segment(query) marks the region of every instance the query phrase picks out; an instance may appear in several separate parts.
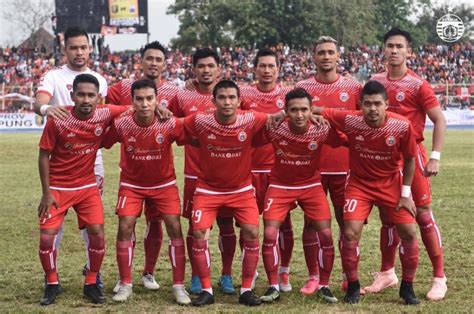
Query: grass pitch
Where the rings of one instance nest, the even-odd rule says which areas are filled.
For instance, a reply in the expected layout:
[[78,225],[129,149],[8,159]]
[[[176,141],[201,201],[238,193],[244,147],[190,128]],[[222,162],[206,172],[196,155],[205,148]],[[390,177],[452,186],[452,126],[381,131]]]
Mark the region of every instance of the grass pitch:
[[[105,306],[94,306],[82,298],[82,268],[85,262],[84,245],[77,228],[75,213],[71,210],[66,219],[65,234],[58,258],[60,279],[65,292],[58,297],[55,304],[45,308],[38,305],[43,292],[43,275],[38,256],[38,232],[36,212],[40,197],[40,185],[37,167],[39,133],[17,134],[0,134],[0,259],[0,312],[71,312],[75,311],[128,312],[248,312],[331,312],[335,311],[386,312],[472,312],[474,305],[471,288],[474,256],[473,227],[471,226],[473,205],[474,131],[449,130],[447,134],[446,143],[442,158],[440,174],[432,180],[433,188],[433,207],[443,238],[449,291],[445,300],[440,302],[428,302],[423,298],[431,285],[431,264],[420,240],[420,262],[415,289],[422,302],[420,306],[408,307],[402,304],[397,289],[390,289],[380,294],[363,297],[359,305],[351,306],[340,302],[334,305],[326,305],[315,296],[303,297],[298,292],[307,277],[301,243],[302,212],[296,209],[292,214],[295,233],[295,246],[291,267],[292,292],[282,294],[280,301],[256,308],[247,308],[239,305],[237,296],[226,296],[220,293],[216,283],[220,268],[220,258],[217,246],[217,231],[212,232],[211,247],[213,266],[212,270],[216,304],[201,309],[174,305],[171,290],[171,272],[167,255],[167,240],[164,240],[156,273],[161,289],[156,292],[145,291],[138,283],[143,266],[143,247],[144,219],[140,218],[137,225],[137,235],[138,239],[134,263],[134,293],[131,300],[121,305],[111,302],[112,290],[119,276],[115,259],[115,238],[117,222],[114,212],[118,182],[118,145],[110,151],[104,151],[104,160],[106,172],[105,215],[106,244],[107,250],[102,269],[108,301]],[[372,273],[378,270],[380,259],[378,244],[380,223],[375,209],[361,239],[360,279],[362,286],[372,281]],[[340,255],[336,248],[335,266],[332,277],[332,290],[341,302],[343,296],[340,287]],[[256,292],[261,295],[267,289],[266,277],[260,258]],[[182,174],[183,158],[181,148],[174,150],[179,187],[182,188]],[[240,253],[237,251],[234,266],[234,284],[240,283]],[[335,219],[333,220],[334,240],[337,235]],[[183,230],[187,230],[187,222],[182,220]],[[190,268],[188,263],[186,278],[190,278]],[[400,274],[400,264],[397,260],[397,273]],[[426,136],[430,141],[432,132],[427,132]]]

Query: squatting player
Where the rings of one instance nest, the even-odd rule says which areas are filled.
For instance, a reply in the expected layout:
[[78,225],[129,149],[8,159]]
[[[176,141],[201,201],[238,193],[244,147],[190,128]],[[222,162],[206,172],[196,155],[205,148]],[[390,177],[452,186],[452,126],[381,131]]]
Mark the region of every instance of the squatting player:
[[399,294],[407,304],[418,304],[419,300],[412,289],[418,263],[418,244],[415,220],[416,208],[410,194],[410,190],[415,166],[416,146],[414,131],[408,119],[392,112],[386,112],[388,105],[386,90],[381,84],[375,81],[369,81],[363,88],[361,94],[361,111],[343,111],[331,109],[316,108],[334,127],[347,135],[349,146],[350,173],[348,177],[345,195],[344,218],[344,236],[342,248],[343,266],[349,283],[344,301],[351,304],[360,302],[360,285],[358,279],[358,265],[360,257],[359,244],[364,222],[368,217],[373,206],[383,207],[390,220],[396,226],[401,238],[400,257],[402,268],[402,281]]
[[[422,239],[432,264],[433,270],[433,284],[427,295],[428,300],[440,300],[444,298],[447,291],[447,287],[443,264],[443,251],[440,231],[432,213],[431,198],[430,176],[436,176],[439,170],[440,153],[443,145],[446,122],[438,101],[429,83],[407,68],[407,58],[411,52],[411,35],[407,32],[396,28],[391,30],[384,35],[384,52],[388,71],[374,75],[371,79],[382,83],[386,88],[390,105],[388,110],[403,115],[409,119],[414,128],[417,145],[417,155],[412,190],[413,199],[417,207],[416,221],[419,226]],[[368,292],[378,292],[387,287],[398,284],[398,280],[394,270],[396,250],[400,240],[394,229],[387,223],[383,223],[381,230],[381,243],[382,263],[381,270],[371,286],[364,288]],[[423,142],[423,132],[425,127],[426,115],[434,123],[432,146],[432,151],[428,160]],[[386,217],[381,210],[382,222],[387,221]]]
[[[316,75],[312,78],[297,83],[296,88],[304,88],[312,97],[312,104],[315,106],[345,110],[356,110],[360,95],[361,85],[355,80],[338,74],[337,70],[337,66],[340,55],[338,44],[336,40],[328,36],[321,36],[316,42],[314,48],[314,59],[317,69]],[[323,144],[320,160],[320,168],[322,179],[322,184],[325,191],[329,192],[334,209],[337,222],[340,230],[338,244],[340,251],[341,247],[343,234],[343,215],[344,197],[346,177],[349,167],[349,156],[347,147],[342,146],[335,148]],[[343,273],[342,289],[347,290],[347,281]],[[320,268],[321,274],[325,274],[325,270]],[[312,252],[308,252],[304,254],[309,254]],[[306,234],[310,234],[308,230]]]
[[[64,50],[67,62],[66,64],[48,71],[41,79],[39,83],[34,106],[35,113],[52,118],[65,118],[69,115],[69,111],[64,108],[64,106],[72,106],[73,102],[70,95],[72,90],[73,81],[77,75],[85,73],[93,75],[98,79],[100,86],[100,96],[105,97],[107,94],[107,83],[104,77],[88,68],[89,55],[92,51],[89,41],[89,37],[86,31],[80,28],[68,28],[64,34]],[[104,176],[104,171],[101,152],[100,149],[97,153],[94,170],[99,191],[103,194]],[[63,233],[63,225],[57,238],[56,247],[59,249]],[[88,238],[86,230],[80,230],[87,247]],[[98,275],[98,284],[103,285]]]
[[96,77],[90,74],[80,74],[73,80],[71,97],[74,103],[74,107],[65,107],[70,113],[65,119],[49,118],[40,141],[39,162],[39,169],[42,188],[42,196],[38,209],[40,234],[39,257],[45,273],[46,281],[45,293],[40,305],[48,305],[54,302],[57,295],[62,292],[59,283],[56,260],[57,255],[56,238],[69,208],[73,206],[78,216],[78,224],[80,229],[86,229],[88,236],[87,248],[88,264],[85,278],[84,295],[96,303],[105,303],[105,298],[102,291],[95,281],[101,266],[105,251],[103,224],[103,210],[101,198],[94,174],[94,163],[97,151],[106,129],[115,117],[124,111],[127,107],[107,106],[96,108],[100,100],[99,83]]
[[133,236],[136,218],[140,216],[144,203],[148,202],[149,215],[161,216],[165,223],[170,240],[169,253],[173,277],[173,294],[177,303],[183,305],[192,303],[184,287],[185,259],[185,247],[181,230],[180,219],[181,212],[171,147],[172,143],[184,135],[182,122],[174,118],[160,121],[155,113],[157,103],[155,82],[150,80],[137,80],[131,86],[131,93],[134,111],[123,115],[115,119],[103,142],[104,147],[109,148],[116,142],[121,142],[120,177],[120,184],[116,212],[119,217],[119,225],[116,246],[116,254],[120,277],[120,287],[112,299],[116,301],[125,301],[132,295],[132,286]]
[[[141,52],[141,65],[142,75],[144,79],[148,79],[155,82],[157,94],[156,102],[163,107],[171,107],[176,100],[176,95],[179,90],[176,86],[162,79],[162,74],[165,69],[166,55],[166,50],[159,42],[155,41],[144,46]],[[147,222],[147,226],[144,239],[145,265],[142,273],[141,282],[145,288],[152,290],[159,290],[159,285],[156,281],[154,275],[156,265],[159,255],[163,238],[163,232],[161,223],[161,219],[157,210],[153,209],[151,205],[145,202],[145,217]],[[117,105],[132,105],[131,87],[134,81],[131,79],[124,79],[110,87],[107,94],[106,103]],[[114,292],[118,292],[120,286],[118,285],[114,288]]]
[[[334,146],[342,145],[342,140],[335,131],[326,124],[317,126],[310,123],[312,97],[303,88],[298,88],[285,95],[285,106],[288,118],[276,129],[263,130],[254,139],[254,145],[272,143],[275,153],[275,162],[270,175],[263,216],[265,226],[262,253],[265,268],[270,286],[265,294],[261,299],[265,302],[272,302],[280,297],[278,280],[279,250],[277,245],[280,226],[296,201],[304,211],[308,223],[312,228],[306,227],[304,232],[311,231],[310,235],[304,235],[303,246],[308,248],[305,252],[305,258],[309,273],[309,279],[300,291],[303,295],[311,295],[317,291],[320,296],[328,302],[333,303],[338,301],[328,288],[329,276],[319,276],[318,259],[321,268],[326,270],[325,274],[331,272],[334,261],[334,249],[331,228],[331,214],[324,190],[321,185],[321,177],[318,168],[318,164],[323,144],[327,143]],[[319,282],[324,286],[318,292]],[[309,250],[313,254],[306,254]]]

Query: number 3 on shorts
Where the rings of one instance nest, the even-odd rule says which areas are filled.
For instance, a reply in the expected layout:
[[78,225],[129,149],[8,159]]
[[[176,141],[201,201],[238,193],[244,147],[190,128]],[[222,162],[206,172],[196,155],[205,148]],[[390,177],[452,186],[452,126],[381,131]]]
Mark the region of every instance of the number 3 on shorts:
[[197,210],[193,210],[191,214],[194,219],[194,223],[199,223],[201,221],[202,215],[202,211],[198,209]]
[[357,206],[357,200],[355,199],[346,199],[345,202],[344,209],[344,213],[350,213],[354,212]]
[[273,202],[273,198],[268,198],[267,204],[264,210],[265,212],[269,210]]

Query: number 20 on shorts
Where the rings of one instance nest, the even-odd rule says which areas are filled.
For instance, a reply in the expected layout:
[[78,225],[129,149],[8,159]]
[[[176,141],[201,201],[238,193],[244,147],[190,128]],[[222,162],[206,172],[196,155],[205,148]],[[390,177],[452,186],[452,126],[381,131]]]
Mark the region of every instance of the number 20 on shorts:
[[345,202],[344,209],[344,213],[350,213],[354,212],[357,206],[357,200],[355,199],[346,199]]

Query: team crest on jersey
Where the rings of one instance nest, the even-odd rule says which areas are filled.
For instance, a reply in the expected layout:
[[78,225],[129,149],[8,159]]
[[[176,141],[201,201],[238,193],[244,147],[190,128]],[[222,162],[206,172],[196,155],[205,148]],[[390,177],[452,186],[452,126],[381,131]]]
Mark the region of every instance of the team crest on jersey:
[[405,93],[403,91],[399,91],[396,95],[396,100],[400,102],[404,100],[405,98]]
[[134,147],[132,146],[128,146],[127,148],[127,152],[132,153],[134,151]]
[[101,126],[97,125],[94,132],[95,135],[98,136],[102,135],[103,131],[103,128]]
[[66,142],[64,145],[64,146],[67,150],[71,150],[73,148],[73,144],[69,142]]
[[159,133],[156,137],[156,139],[155,139],[158,144],[162,144],[164,141],[164,135],[161,133]]
[[339,94],[339,99],[343,102],[344,102],[348,101],[349,97],[349,94],[346,92],[344,91]]
[[243,142],[247,139],[247,135],[245,131],[241,131],[238,136],[238,140],[242,142]]
[[317,149],[318,145],[316,141],[311,141],[308,145],[309,150],[312,150],[313,151]]
[[208,139],[215,140],[216,138],[216,136],[215,135],[211,133],[212,134],[208,135]]
[[276,106],[281,109],[282,108],[284,107],[284,103],[282,99],[278,99],[276,103]]
[[129,140],[127,141],[132,142],[136,142],[136,138],[134,136],[130,136]]
[[168,106],[168,104],[169,104],[167,99],[162,99],[160,103],[161,106],[165,108],[169,107]]
[[394,136],[388,136],[386,139],[386,143],[388,146],[392,146],[395,145],[396,141]]
[[283,150],[279,149],[275,152],[278,157],[283,157],[284,155],[284,154]]
[[366,139],[361,135],[359,135],[354,138],[358,141],[363,141]]

